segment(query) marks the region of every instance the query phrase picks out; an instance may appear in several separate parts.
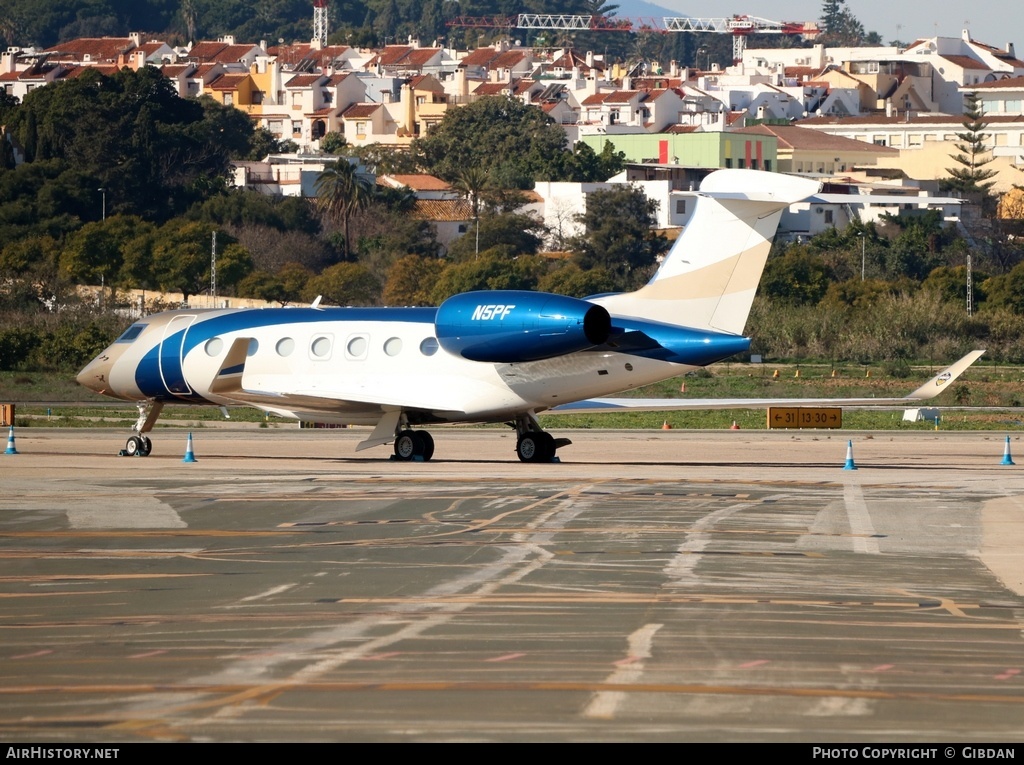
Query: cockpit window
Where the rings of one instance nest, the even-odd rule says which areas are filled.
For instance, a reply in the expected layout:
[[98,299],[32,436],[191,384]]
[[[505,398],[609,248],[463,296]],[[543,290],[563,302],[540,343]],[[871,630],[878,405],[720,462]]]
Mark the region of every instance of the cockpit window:
[[135,324],[130,327],[118,338],[116,342],[121,343],[127,343],[132,341],[140,335],[147,325],[143,324]]

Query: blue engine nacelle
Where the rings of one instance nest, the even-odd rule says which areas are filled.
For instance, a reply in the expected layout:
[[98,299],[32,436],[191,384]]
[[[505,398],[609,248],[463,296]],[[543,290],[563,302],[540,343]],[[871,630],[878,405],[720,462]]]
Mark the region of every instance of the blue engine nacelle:
[[547,359],[583,350],[606,342],[611,334],[611,319],[606,309],[579,299],[551,294],[522,291],[480,291],[460,294],[447,299],[436,311],[435,331],[439,344],[447,351],[473,361],[496,363],[512,363]]

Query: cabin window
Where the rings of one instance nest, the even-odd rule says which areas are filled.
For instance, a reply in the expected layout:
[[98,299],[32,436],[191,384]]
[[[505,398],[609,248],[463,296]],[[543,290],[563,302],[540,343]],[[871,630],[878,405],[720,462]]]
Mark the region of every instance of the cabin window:
[[437,351],[439,347],[437,339],[433,337],[428,337],[423,340],[420,345],[420,352],[426,356],[433,356]]
[[249,341],[247,352],[247,356],[250,357],[254,356],[258,352],[259,346],[259,342],[254,338]]
[[275,347],[276,351],[279,356],[286,357],[290,355],[294,351],[295,345],[294,339],[290,338],[283,338],[278,341]]
[[368,349],[368,339],[366,335],[354,335],[348,341],[346,347],[346,354],[351,359],[360,359],[365,357]]
[[325,359],[330,356],[331,348],[331,338],[328,336],[322,336],[315,338],[311,344],[311,352],[316,358]]
[[391,357],[397,356],[401,352],[403,345],[402,340],[396,337],[392,337],[387,340],[384,345],[385,354]]
[[210,357],[216,357],[223,351],[223,340],[219,337],[214,337],[206,342],[204,349],[205,353]]

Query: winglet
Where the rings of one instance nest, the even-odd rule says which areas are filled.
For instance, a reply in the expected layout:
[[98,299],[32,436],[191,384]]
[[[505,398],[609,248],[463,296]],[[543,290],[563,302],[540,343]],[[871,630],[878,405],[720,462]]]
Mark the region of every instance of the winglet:
[[907,396],[907,400],[924,400],[932,398],[945,390],[946,386],[957,378],[979,358],[984,354],[985,350],[976,350],[971,352],[945,369],[915,390]]

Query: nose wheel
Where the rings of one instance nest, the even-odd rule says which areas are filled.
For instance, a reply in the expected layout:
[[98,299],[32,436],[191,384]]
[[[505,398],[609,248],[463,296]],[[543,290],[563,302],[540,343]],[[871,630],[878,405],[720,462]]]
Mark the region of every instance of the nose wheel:
[[125,447],[122,453],[125,456],[149,456],[152,449],[152,443],[149,437],[143,436],[132,436],[127,439]]

